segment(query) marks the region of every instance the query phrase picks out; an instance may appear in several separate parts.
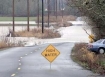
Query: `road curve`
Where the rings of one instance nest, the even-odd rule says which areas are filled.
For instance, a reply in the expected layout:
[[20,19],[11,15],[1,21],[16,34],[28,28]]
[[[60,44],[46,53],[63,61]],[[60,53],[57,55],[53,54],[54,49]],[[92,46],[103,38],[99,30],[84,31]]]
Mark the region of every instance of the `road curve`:
[[60,52],[60,54],[51,65],[51,70],[50,68],[50,64],[41,54],[43,51],[49,44],[39,45],[40,46],[26,47],[18,47],[5,50],[0,52],[0,77],[100,77],[96,75],[89,71],[84,69],[77,64],[72,61],[70,57],[71,53],[70,55],[71,50],[74,45],[74,43],[55,43],[57,44],[53,44]]

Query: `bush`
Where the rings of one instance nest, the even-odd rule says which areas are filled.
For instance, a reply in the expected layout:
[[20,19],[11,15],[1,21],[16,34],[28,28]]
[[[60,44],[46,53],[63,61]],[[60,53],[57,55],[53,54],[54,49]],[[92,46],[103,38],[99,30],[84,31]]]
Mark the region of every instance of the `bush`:
[[98,41],[98,39],[105,38],[105,33],[104,35],[105,29],[105,21],[104,23],[105,19],[105,0],[68,0],[68,4],[70,5],[70,8],[73,3],[79,10],[83,16],[87,16],[90,20],[91,18],[92,24],[92,30],[96,37],[95,37]]
[[10,38],[2,38],[4,39],[0,39],[1,40],[0,43],[0,49],[12,47],[16,47],[20,46],[18,47],[23,46],[22,42],[21,44],[20,41],[17,43],[8,41],[12,39]]
[[42,39],[51,38],[57,38],[62,36],[57,32],[52,29],[44,29],[44,33],[42,35],[42,29],[40,28],[38,29],[33,29],[28,32],[27,30],[16,32],[15,31],[15,35],[18,35],[18,37],[34,37]]
[[76,45],[74,46],[72,54],[74,54],[72,56],[73,60],[78,62],[79,64],[88,69],[93,71],[93,72],[105,75],[105,55],[100,54],[98,55],[94,53],[87,50],[87,44],[83,43],[80,44],[79,42],[78,44],[74,44]]
[[8,47],[6,43],[3,41],[1,41],[0,44],[0,49],[3,48]]

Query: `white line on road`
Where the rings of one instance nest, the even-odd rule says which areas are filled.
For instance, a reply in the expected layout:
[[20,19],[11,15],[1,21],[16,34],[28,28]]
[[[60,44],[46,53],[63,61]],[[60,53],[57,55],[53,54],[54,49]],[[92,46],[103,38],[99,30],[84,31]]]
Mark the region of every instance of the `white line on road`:
[[21,63],[18,64],[21,65]]
[[11,75],[12,77],[16,75],[17,74],[13,74]]
[[26,54],[25,54],[26,56],[28,55]]
[[39,47],[39,49],[40,49],[40,48]]
[[24,57],[19,57],[22,59]]
[[19,71],[21,68],[18,68]]
[[20,61],[19,59],[18,61]]

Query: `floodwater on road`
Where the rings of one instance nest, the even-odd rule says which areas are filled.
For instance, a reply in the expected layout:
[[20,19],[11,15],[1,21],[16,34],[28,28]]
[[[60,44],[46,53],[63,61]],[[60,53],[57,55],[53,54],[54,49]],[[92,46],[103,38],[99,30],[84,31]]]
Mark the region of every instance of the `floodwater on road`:
[[51,69],[50,66],[50,62],[40,54],[46,49],[46,47],[50,44],[38,45],[40,46],[24,47],[13,48],[3,51],[4,52],[0,52],[0,76],[3,77],[100,77],[96,74],[92,73],[92,72],[81,67],[77,64],[72,61],[71,56],[70,58],[72,48],[74,45],[74,43],[70,42],[66,43],[58,43],[52,44],[60,53],[60,54],[51,64]]

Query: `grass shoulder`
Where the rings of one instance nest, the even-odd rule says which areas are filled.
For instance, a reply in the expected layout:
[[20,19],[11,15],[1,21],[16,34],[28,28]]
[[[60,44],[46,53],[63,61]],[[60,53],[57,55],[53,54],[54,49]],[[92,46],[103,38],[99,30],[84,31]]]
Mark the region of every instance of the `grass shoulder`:
[[105,75],[105,55],[103,54],[98,54],[98,55],[92,52],[88,51],[86,47],[87,47],[87,44],[85,43],[79,43],[75,44],[75,45],[72,50],[72,53],[71,58],[72,58],[74,62],[76,62],[83,67],[94,72],[95,73],[97,73],[101,75]]
[[[0,21],[12,21],[14,19],[11,17],[0,17]],[[27,21],[27,17],[15,17],[15,21]],[[35,17],[30,17],[30,21],[36,21],[37,18]]]

